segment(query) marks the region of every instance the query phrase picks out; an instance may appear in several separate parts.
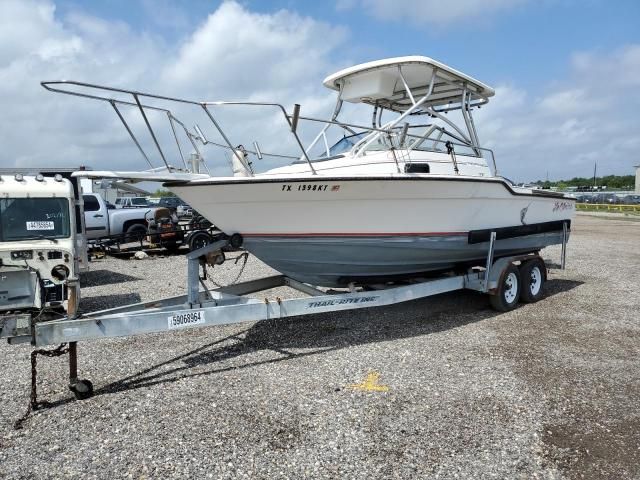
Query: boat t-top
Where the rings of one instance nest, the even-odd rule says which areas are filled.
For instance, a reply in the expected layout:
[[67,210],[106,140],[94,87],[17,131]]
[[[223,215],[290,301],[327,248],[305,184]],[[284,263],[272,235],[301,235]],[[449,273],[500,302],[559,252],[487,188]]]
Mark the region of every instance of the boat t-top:
[[[42,82],[48,90],[101,100],[111,105],[151,169],[143,172],[95,171],[82,173],[86,177],[160,181],[230,237],[235,236],[249,252],[288,277],[314,286],[337,287],[380,284],[473,265],[486,257],[491,232],[495,232],[495,257],[536,252],[547,246],[563,242],[574,212],[574,199],[555,192],[517,187],[498,173],[493,152],[481,146],[472,114],[494,95],[492,87],[428,57],[410,56],[373,61],[347,68],[325,78],[324,85],[337,93],[337,101],[329,120],[305,116],[299,104],[290,111],[278,103],[257,102],[195,101],[72,81]],[[281,114],[286,132],[270,144],[291,144],[298,148],[297,154],[263,151],[255,141],[249,149],[223,129],[218,110],[237,106],[261,109],[272,108]],[[196,107],[205,113],[219,141],[210,141],[198,125],[192,131],[168,108],[157,106],[162,103]],[[156,169],[122,112],[126,108],[138,110],[164,166]],[[203,161],[204,144],[224,150],[230,160],[229,176],[213,176]],[[172,165],[162,138],[151,125],[150,111],[167,114],[167,126],[177,147],[178,166]],[[255,172],[256,160],[269,157],[287,161],[287,165]],[[305,147],[300,125],[318,124],[319,131]],[[343,113],[350,106],[369,109],[363,122],[352,121],[353,112]],[[193,155],[185,157],[185,145],[193,148]]]

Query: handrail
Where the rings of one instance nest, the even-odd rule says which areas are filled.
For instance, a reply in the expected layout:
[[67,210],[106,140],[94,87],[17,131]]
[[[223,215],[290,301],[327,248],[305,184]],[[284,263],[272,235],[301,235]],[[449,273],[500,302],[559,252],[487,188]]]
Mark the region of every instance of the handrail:
[[[202,156],[195,141],[231,150],[234,155],[237,151],[212,112],[213,107],[228,106],[255,106],[274,107],[280,111],[289,127],[292,127],[292,116],[288,113],[282,104],[271,102],[219,101],[196,101],[188,99],[154,94],[135,90],[113,87],[71,80],[41,81],[42,86],[48,91],[107,102],[111,105],[147,163],[153,169],[153,164],[119,110],[118,105],[133,107],[138,110],[166,168],[170,171],[175,170],[169,163],[147,115],[146,110],[166,113],[179,155],[185,168],[189,169],[175,128],[178,124],[198,155]],[[329,146],[326,133],[329,127],[334,125],[353,133],[355,128],[369,133],[354,145],[351,150],[357,156],[361,155],[374,140],[382,135],[395,136],[397,125],[408,116],[418,113],[425,113],[440,119],[455,129],[455,133],[439,126],[423,125],[429,128],[426,133],[419,135],[408,133],[407,128],[403,129],[403,138],[418,140],[406,150],[409,152],[426,141],[436,144],[444,144],[448,140],[428,137],[436,128],[456,140],[450,144],[474,150],[481,157],[480,152],[490,152],[495,176],[497,173],[495,155],[491,149],[479,147],[472,118],[467,118],[468,110],[477,105],[471,102],[471,93],[464,90],[461,104],[471,139],[454,124],[441,113],[455,108],[449,105],[445,108],[436,108],[427,102],[434,88],[437,69],[433,69],[429,85],[421,98],[411,97],[413,105],[396,118],[381,126],[364,126],[335,120],[343,102],[339,97],[331,120],[302,116],[296,116],[300,120],[325,123],[324,127],[308,148],[304,147],[295,129],[289,128],[302,154],[297,156],[255,151],[245,149],[246,152],[258,156],[268,156],[281,158],[305,160],[314,176],[316,172],[308,153],[318,141],[323,140],[325,153],[329,155]],[[208,141],[197,131],[193,133],[174,115],[170,109],[144,103],[148,99],[180,103],[202,108],[224,141],[220,143]],[[97,90],[105,93],[101,95],[78,90],[73,87]],[[131,95],[132,101],[121,98],[113,98],[112,93]],[[406,80],[401,74],[405,89],[409,89]],[[206,162],[204,162],[205,169],[210,172]]]
[[[175,102],[201,107],[208,113],[206,106],[225,105],[257,105],[262,103],[255,102],[200,102],[176,97],[164,96],[141,91],[107,86],[71,80],[40,81],[43,88],[52,92],[107,102],[112,106],[146,162],[153,168],[151,161],[119,111],[116,105],[122,105],[134,107],[141,111],[144,120],[144,110],[163,112],[167,114],[170,122],[172,133],[176,142],[182,161],[186,164],[174,126],[173,121],[180,125],[189,141],[198,154],[202,156],[193,139],[200,139],[200,136],[189,131],[185,124],[176,117],[170,109],[147,104],[139,101],[135,101],[135,97]],[[101,91],[125,94],[134,96],[134,101],[128,101],[123,99],[60,88],[63,85],[93,89]],[[297,156],[276,154],[267,152],[260,152],[265,156],[292,159],[297,159]],[[207,143],[223,148],[229,148],[232,152],[235,150],[227,138],[226,146],[212,141]],[[283,106],[279,104],[261,104],[266,105],[273,105],[279,107],[288,123],[290,118]],[[166,167],[170,170],[174,168],[169,166],[163,153],[160,153]],[[245,150],[249,153],[257,155],[256,151]],[[205,169],[209,172],[209,166],[204,162]],[[223,138],[227,135],[221,132]],[[152,138],[156,135],[151,132]],[[155,143],[158,148],[159,143]]]
[[213,106],[227,106],[231,105],[240,106],[269,106],[278,108],[285,118],[290,128],[290,130],[303,154],[310,168],[313,175],[317,174],[307,153],[296,131],[292,122],[293,114],[292,116],[288,115],[284,106],[278,103],[266,102],[250,102],[228,101],[217,101],[213,102],[202,102],[203,107],[209,116],[211,120],[216,126],[226,141],[226,137],[206,107],[210,105]]

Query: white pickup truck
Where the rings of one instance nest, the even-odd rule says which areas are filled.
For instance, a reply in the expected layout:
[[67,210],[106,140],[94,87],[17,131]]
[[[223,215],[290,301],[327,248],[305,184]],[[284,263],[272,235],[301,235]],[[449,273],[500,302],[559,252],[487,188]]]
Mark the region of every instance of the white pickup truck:
[[152,219],[156,208],[133,208],[111,209],[107,208],[107,204],[99,194],[91,193],[83,194],[85,224],[87,239],[93,240],[110,236],[123,234],[132,240],[139,239],[147,233],[148,225],[148,221]]
[[115,209],[128,208],[145,208],[150,206],[146,198],[142,197],[119,197],[115,199]]

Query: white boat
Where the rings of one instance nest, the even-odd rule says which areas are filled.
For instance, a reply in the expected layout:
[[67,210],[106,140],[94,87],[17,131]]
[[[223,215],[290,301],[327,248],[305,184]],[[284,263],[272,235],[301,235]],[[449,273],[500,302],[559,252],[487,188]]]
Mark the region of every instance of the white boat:
[[[169,173],[152,172],[154,176],[228,235],[240,235],[246,249],[277,270],[294,279],[319,286],[366,285],[463,267],[485,260],[491,231],[496,231],[495,257],[538,251],[547,246],[561,243],[574,215],[575,199],[550,191],[517,187],[498,174],[492,150],[481,147],[471,111],[487,103],[495,90],[472,78],[428,57],[412,56],[381,60],[351,67],[326,77],[324,85],[337,92],[336,107],[330,121],[301,116],[298,105],[290,115],[281,105],[244,102],[196,102],[115,89],[133,95],[134,102],[119,102],[139,107],[141,113],[152,107],[141,104],[142,97],[187,103],[202,107],[226,143],[218,145],[233,152],[233,176],[221,177],[199,174],[176,173],[155,141]],[[210,105],[267,105],[280,108],[301,151],[293,163],[261,173],[254,173],[248,155],[264,156],[257,144],[252,152],[234,147],[210,111]],[[372,108],[370,127],[339,120],[345,102],[366,104]],[[321,122],[322,130],[305,149],[297,133],[299,122]],[[145,174],[126,172],[90,172],[91,176],[149,179]],[[199,128],[193,135],[179,122],[195,149],[196,141],[209,144]],[[43,82],[47,89],[69,93],[58,84],[88,86],[74,82]],[[330,147],[330,133],[337,130],[350,133]]]

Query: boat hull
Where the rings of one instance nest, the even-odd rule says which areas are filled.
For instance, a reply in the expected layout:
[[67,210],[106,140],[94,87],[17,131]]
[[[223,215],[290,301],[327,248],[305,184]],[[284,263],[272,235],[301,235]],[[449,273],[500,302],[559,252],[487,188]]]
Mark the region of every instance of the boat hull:
[[[419,276],[429,272],[450,270],[456,266],[477,263],[483,265],[488,253],[489,242],[470,244],[467,235],[439,235],[433,236],[353,237],[349,236],[331,237],[245,237],[245,247],[268,265],[284,274],[300,281],[316,285],[339,287],[351,283],[368,284]],[[562,241],[562,231],[557,231],[499,240],[495,244],[495,256],[502,256],[537,251],[549,245],[557,244]]]
[[465,178],[461,179],[399,176],[395,178],[357,178],[261,179],[225,180],[166,185],[227,234],[239,233],[243,236],[245,248],[273,268],[297,280],[321,286],[344,286],[351,282],[374,283],[390,278],[414,276],[427,272],[451,269],[457,265],[478,262],[486,258],[488,247],[486,230],[501,229],[496,246],[496,256],[537,251],[549,245],[561,243],[563,221],[569,225],[574,209],[574,201],[559,195],[528,194],[514,190],[504,182],[494,179]]

